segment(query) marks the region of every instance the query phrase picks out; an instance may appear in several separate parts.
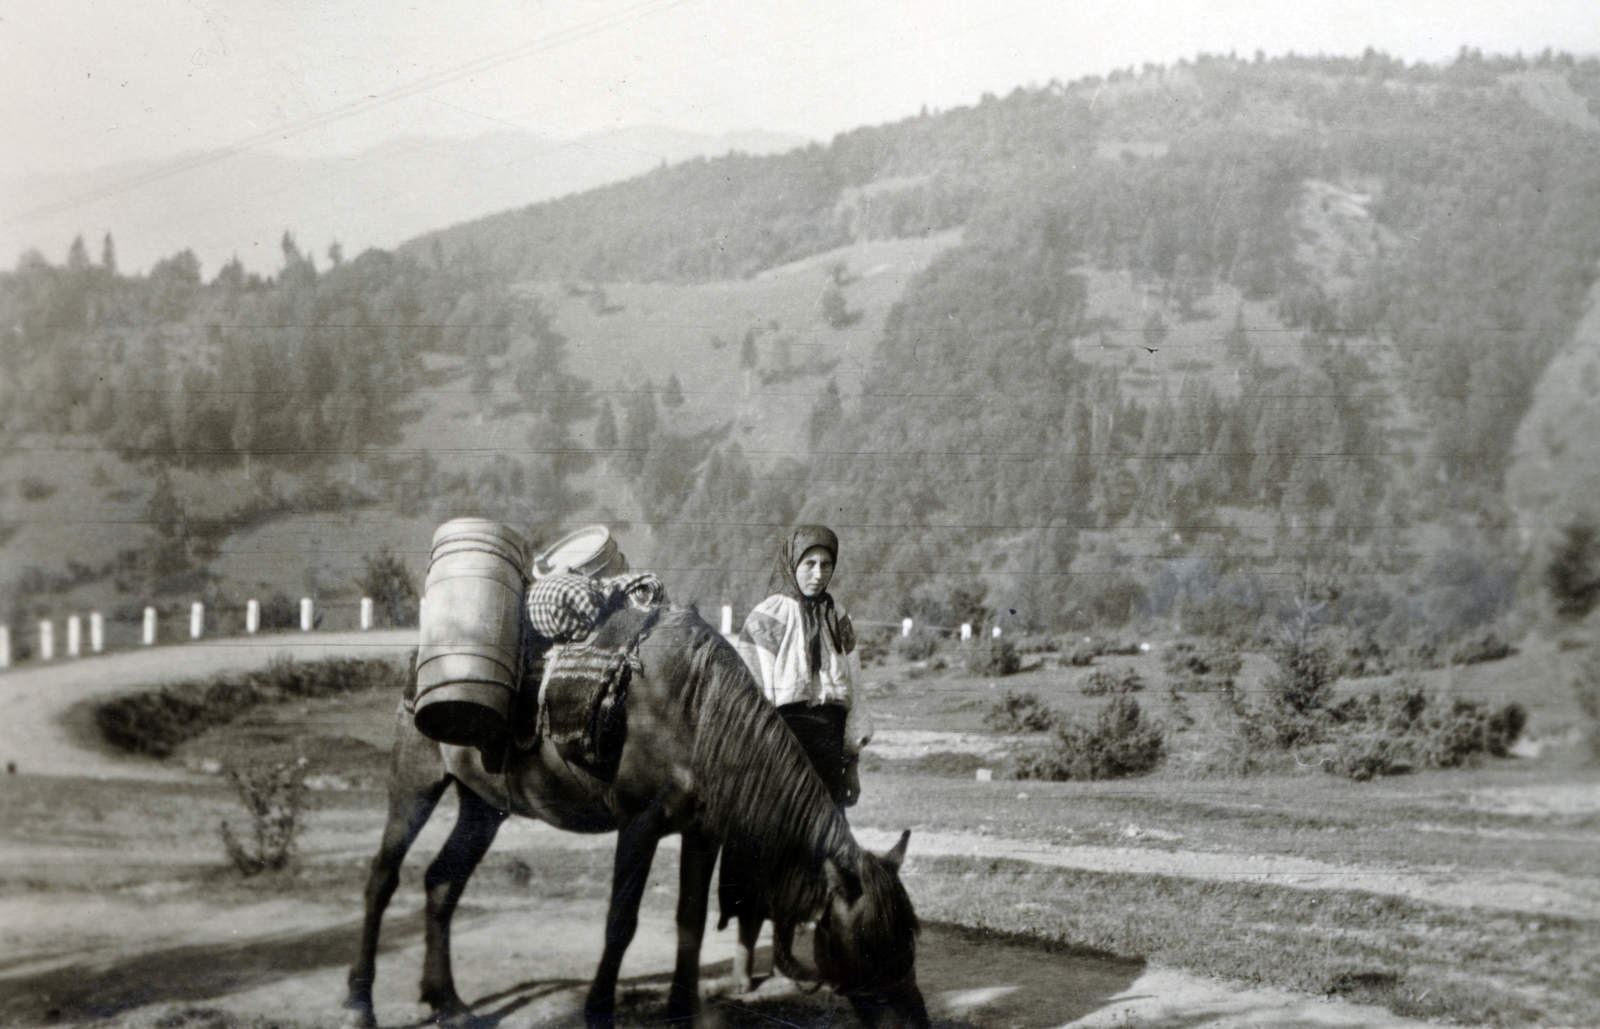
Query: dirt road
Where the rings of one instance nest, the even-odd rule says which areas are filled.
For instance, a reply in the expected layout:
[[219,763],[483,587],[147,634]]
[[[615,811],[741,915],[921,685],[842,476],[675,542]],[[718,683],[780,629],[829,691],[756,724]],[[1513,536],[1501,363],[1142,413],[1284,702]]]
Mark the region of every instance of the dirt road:
[[223,672],[263,667],[273,660],[318,660],[334,657],[399,657],[417,644],[415,629],[336,634],[288,634],[199,641],[181,646],[165,646],[72,660],[63,660],[0,673],[0,764],[14,762],[20,772],[43,775],[72,775],[99,778],[172,779],[186,775],[182,770],[86,747],[62,718],[77,704],[92,697],[108,696],[173,682],[211,677]]

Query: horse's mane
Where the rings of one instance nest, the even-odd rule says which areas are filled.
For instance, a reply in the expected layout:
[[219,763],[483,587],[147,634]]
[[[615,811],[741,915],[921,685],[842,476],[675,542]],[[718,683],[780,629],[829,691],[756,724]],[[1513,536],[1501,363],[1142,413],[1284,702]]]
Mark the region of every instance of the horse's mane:
[[725,847],[724,861],[735,850],[747,871],[756,874],[775,918],[797,923],[815,917],[826,898],[826,882],[820,867],[828,856],[848,874],[859,875],[862,852],[801,746],[772,705],[762,696],[753,676],[734,648],[694,613],[674,611],[663,616],[657,631],[679,628],[690,632],[682,699],[690,724],[696,726],[692,762],[697,805],[704,830]]

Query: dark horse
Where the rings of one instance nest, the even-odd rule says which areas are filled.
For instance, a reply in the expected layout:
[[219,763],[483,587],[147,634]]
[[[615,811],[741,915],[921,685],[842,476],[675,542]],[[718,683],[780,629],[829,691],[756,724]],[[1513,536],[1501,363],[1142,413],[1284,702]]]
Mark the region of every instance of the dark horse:
[[[928,1016],[913,973],[917,919],[897,873],[906,840],[882,858],[859,848],[801,748],[731,646],[691,611],[666,611],[643,639],[627,699],[627,735],[615,777],[604,782],[565,762],[547,741],[541,750],[512,754],[502,774],[487,773],[477,750],[439,745],[418,734],[403,710],[398,719],[386,829],[368,881],[361,949],[349,973],[347,1006],[354,1024],[373,1026],[372,989],[379,928],[406,853],[452,780],[458,785],[459,817],[447,843],[426,872],[426,933],[421,995],[441,1018],[470,1014],[454,986],[449,954],[449,922],[466,883],[509,813],[537,818],[563,830],[588,833],[619,831],[603,955],[585,1003],[585,1019],[591,1029],[612,1025],[619,966],[635,931],[640,901],[658,843],[665,835],[682,834],[677,959],[668,999],[668,1019],[693,1020],[699,1008],[699,957],[717,849],[731,841],[758,870],[763,906],[784,926],[817,920],[814,948],[820,980],[848,998],[869,1029],[927,1029]],[[618,615],[600,633],[624,633],[629,619]]]

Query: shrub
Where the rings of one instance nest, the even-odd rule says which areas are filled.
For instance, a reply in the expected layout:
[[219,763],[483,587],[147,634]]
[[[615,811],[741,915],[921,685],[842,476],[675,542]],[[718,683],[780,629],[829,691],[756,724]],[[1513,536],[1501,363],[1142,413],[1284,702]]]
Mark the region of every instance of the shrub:
[[1013,674],[1021,670],[1021,658],[1014,644],[1009,639],[1001,638],[977,643],[968,652],[966,661],[968,673],[979,676],[999,677]]
[[1584,618],[1600,600],[1600,531],[1588,518],[1580,518],[1564,528],[1562,541],[1554,550],[1545,569],[1545,581],[1558,615],[1574,620]]
[[364,571],[358,583],[365,595],[373,599],[375,613],[391,627],[410,627],[418,624],[419,598],[411,575],[403,562],[385,546],[376,553],[363,557]]
[[1277,651],[1278,671],[1267,681],[1268,692],[1294,712],[1304,714],[1320,709],[1326,703],[1336,677],[1333,657],[1327,647],[1307,634],[1295,636],[1281,644]]
[[938,635],[934,630],[921,626],[914,626],[911,633],[898,638],[895,645],[897,650],[904,659],[910,661],[923,661],[928,659],[938,650],[939,642]]
[[1124,694],[1141,691],[1145,686],[1143,679],[1136,670],[1126,669],[1119,672],[1111,669],[1098,669],[1087,678],[1080,688],[1082,693],[1087,696],[1103,696],[1109,694]]
[[1577,673],[1573,681],[1579,707],[1590,721],[1587,742],[1595,760],[1600,761],[1600,655],[1591,654],[1579,662]]
[[262,630],[268,631],[291,630],[299,627],[299,606],[281,591],[275,593],[261,604],[260,613],[260,626]]
[[1057,651],[1059,644],[1055,637],[1046,633],[1035,632],[1023,634],[1010,639],[1019,654],[1034,654],[1052,652]]
[[890,654],[894,629],[872,628],[864,630],[857,628],[857,653],[863,666],[882,664]]
[[1165,742],[1161,724],[1144,719],[1137,700],[1127,696],[1119,696],[1107,704],[1099,713],[1093,725],[1086,725],[1075,720],[1056,726],[1053,746],[1020,755],[1014,774],[1016,778],[1058,781],[1111,779],[1146,774],[1159,764],[1165,752]]
[[105,740],[123,750],[159,757],[169,756],[178,746],[215,726],[225,724],[256,704],[381,689],[403,690],[409,680],[405,669],[396,663],[384,660],[333,659],[319,662],[274,661],[264,669],[213,683],[181,683],[112,699],[95,709],[95,722]]
[[1099,655],[1091,645],[1079,645],[1062,652],[1059,660],[1061,665],[1077,667],[1088,667],[1092,665],[1094,658]]
[[220,833],[226,853],[240,873],[247,877],[266,871],[276,871],[285,868],[292,859],[297,837],[302,827],[300,817],[304,799],[307,762],[303,759],[292,764],[283,764],[260,770],[232,771],[231,776],[240,799],[250,819],[251,843],[247,845],[237,838],[226,820],[221,823]]
[[1042,702],[1036,693],[1029,691],[1020,692],[1008,690],[993,703],[983,719],[984,724],[999,732],[1007,733],[1048,731],[1056,725],[1056,714]]
[[1173,689],[1194,692],[1205,692],[1232,688],[1243,665],[1242,657],[1233,651],[1220,648],[1199,648],[1192,644],[1180,643],[1167,650],[1163,658],[1164,667],[1173,681]]
[[1359,779],[1405,771],[1415,767],[1452,768],[1476,764],[1486,757],[1506,757],[1526,725],[1526,710],[1519,704],[1510,704],[1496,710],[1486,703],[1458,698],[1448,699],[1429,694],[1413,684],[1394,691],[1350,698],[1322,713],[1315,735],[1325,748],[1321,757],[1326,771]]
[[1517,653],[1515,648],[1492,630],[1466,638],[1459,642],[1452,651],[1450,658],[1452,664],[1467,665],[1491,662],[1501,660]]

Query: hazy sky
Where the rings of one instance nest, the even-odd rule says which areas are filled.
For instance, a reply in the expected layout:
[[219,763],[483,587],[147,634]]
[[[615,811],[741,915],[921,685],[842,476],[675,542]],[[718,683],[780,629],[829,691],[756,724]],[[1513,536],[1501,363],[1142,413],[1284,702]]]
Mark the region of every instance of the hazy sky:
[[1268,0],[1038,2],[1034,0],[882,0],[878,2],[731,0],[206,0],[0,0],[0,179],[241,144],[269,145],[297,156],[357,149],[403,134],[471,135],[504,127],[568,138],[619,126],[649,123],[700,131],[760,128],[826,139],[839,130],[975,101],[982,93],[1211,52],[1356,54],[1370,45],[1407,60],[1446,60],[1464,44],[1501,52],[1562,49],[1581,54],[1600,51],[1600,15],[1593,0],[1348,0],[1310,5]]

